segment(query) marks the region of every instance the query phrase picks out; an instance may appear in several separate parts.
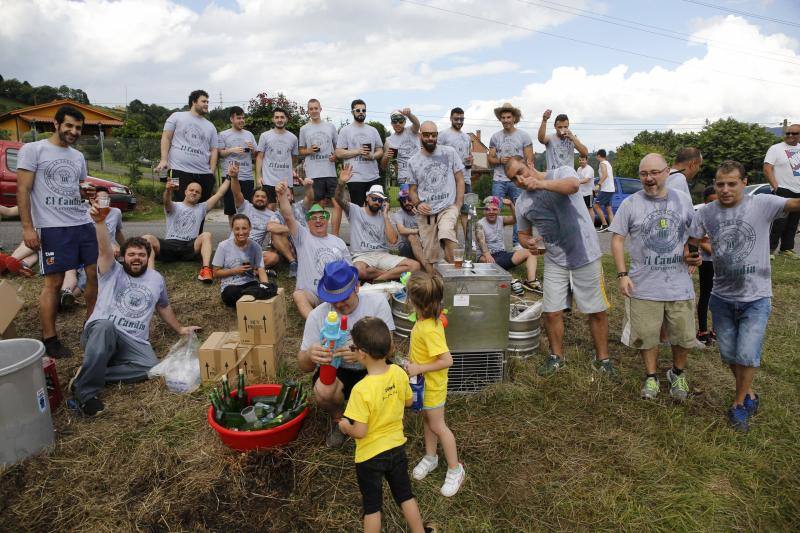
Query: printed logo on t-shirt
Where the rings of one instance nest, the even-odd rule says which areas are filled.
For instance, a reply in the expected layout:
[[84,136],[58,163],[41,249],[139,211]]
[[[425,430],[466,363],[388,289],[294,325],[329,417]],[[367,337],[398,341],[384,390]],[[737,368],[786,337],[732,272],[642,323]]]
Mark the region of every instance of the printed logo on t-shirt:
[[684,233],[685,227],[680,216],[672,210],[660,210],[649,213],[642,222],[641,229],[645,247],[649,250],[658,254],[665,254],[674,250],[677,244]]
[[384,234],[380,227],[365,221],[362,226],[363,232],[367,234],[367,242],[362,241],[360,244],[362,248],[366,248],[374,250],[384,249]]
[[747,258],[755,246],[756,240],[756,233],[752,225],[741,219],[721,221],[712,244],[715,254],[715,262],[733,265],[741,262]]
[[281,139],[274,139],[269,141],[266,150],[266,158],[268,162],[267,168],[276,169],[289,169],[290,167],[291,148],[289,143]]
[[[372,145],[372,136],[365,133],[356,133],[353,137],[355,144],[355,148],[361,149],[365,144],[370,145],[370,152],[375,148]],[[353,159],[359,162],[370,162],[360,155]]]
[[116,294],[115,299],[115,303],[123,316],[134,319],[140,318],[146,314],[151,307],[153,302],[153,297],[150,291],[144,286],[134,283],[132,283]]
[[195,220],[195,213],[190,210],[179,213],[174,223],[174,232],[179,238],[188,239],[190,238],[194,228]]
[[331,262],[343,259],[341,251],[333,248],[321,248],[316,251],[314,262],[315,260],[315,271],[318,277],[313,280],[313,285],[316,287],[320,277],[324,271],[326,265]]
[[184,137],[191,147],[198,149],[203,147],[208,143],[206,136],[200,127],[195,124],[187,124],[183,132]]
[[307,148],[309,148],[313,145],[319,147],[319,151],[306,157],[313,159],[327,159],[333,151],[332,142],[329,135],[322,131],[316,131],[309,136],[308,144]]
[[800,176],[800,150],[785,150],[785,153],[788,160],[794,176]]
[[514,142],[513,138],[507,138],[502,141],[497,151],[501,157],[519,155],[518,152],[519,152],[518,145]]
[[49,162],[44,170],[44,180],[46,185],[55,195],[65,197],[78,195],[78,183],[81,170],[76,162],[70,159],[59,159]]

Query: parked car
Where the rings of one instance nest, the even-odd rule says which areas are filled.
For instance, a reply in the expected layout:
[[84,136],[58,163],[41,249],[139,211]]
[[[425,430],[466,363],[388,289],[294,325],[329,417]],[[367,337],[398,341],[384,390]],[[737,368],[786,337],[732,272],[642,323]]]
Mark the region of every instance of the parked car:
[[[22,143],[10,141],[0,141],[0,205],[7,206],[17,206],[17,159]],[[88,176],[86,182],[96,187],[103,187],[109,190],[112,207],[116,207],[125,212],[135,209],[138,201],[127,186],[108,180]]]
[[[614,176],[615,190],[612,200],[612,210],[615,214],[620,205],[626,198],[642,189],[642,185],[639,179]],[[595,224],[599,224],[599,219],[594,211]],[[599,178],[595,178],[595,185],[599,184]],[[597,191],[595,191],[595,199],[597,196]]]

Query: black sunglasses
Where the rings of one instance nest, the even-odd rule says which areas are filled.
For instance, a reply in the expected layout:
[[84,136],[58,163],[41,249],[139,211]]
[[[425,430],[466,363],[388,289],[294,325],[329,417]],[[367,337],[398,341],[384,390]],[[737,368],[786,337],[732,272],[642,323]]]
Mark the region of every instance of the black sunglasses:
[[366,109],[353,109],[353,112],[358,113],[365,113],[366,111]]
[[800,132],[794,132],[788,131],[784,134],[787,136],[800,136]]
[[368,196],[368,199],[376,203],[380,204],[384,203],[385,200],[383,198],[371,196]]
[[405,123],[405,119],[391,119],[391,123],[394,124],[401,123]]

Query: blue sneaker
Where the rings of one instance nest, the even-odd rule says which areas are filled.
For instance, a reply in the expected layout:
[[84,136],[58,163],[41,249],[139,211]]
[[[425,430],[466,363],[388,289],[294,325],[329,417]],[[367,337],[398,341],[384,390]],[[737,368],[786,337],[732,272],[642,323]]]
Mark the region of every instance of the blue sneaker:
[[752,398],[748,395],[745,396],[743,404],[744,407],[747,411],[749,416],[751,417],[757,413],[759,406],[760,397],[756,393],[755,398]]
[[747,409],[742,405],[740,406],[733,406],[728,411],[728,421],[732,428],[740,432],[745,433],[749,432],[749,426],[748,421],[749,415]]

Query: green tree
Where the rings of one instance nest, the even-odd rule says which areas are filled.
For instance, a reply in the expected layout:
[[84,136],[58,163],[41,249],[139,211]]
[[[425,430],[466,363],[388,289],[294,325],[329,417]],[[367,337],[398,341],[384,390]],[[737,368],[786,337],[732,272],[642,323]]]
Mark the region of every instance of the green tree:
[[771,145],[780,142],[779,138],[758,124],[741,122],[731,118],[719,120],[704,127],[698,136],[698,146],[704,155],[704,163],[698,178],[704,184],[712,183],[717,168],[724,161],[730,159],[740,162],[745,168],[751,183],[760,183],[765,181],[762,169],[764,156]]
[[145,104],[136,98],[128,104],[126,116],[129,120],[131,119],[143,127],[146,132],[161,132],[166,120],[173,111],[157,104]]
[[286,125],[286,129],[299,136],[299,129],[308,121],[308,115],[306,110],[296,102],[287,98],[283,93],[278,93],[277,96],[271,96],[265,92],[261,92],[254,98],[250,100],[247,110],[246,123],[247,128],[258,138],[259,135],[273,126],[272,121],[273,110],[278,107],[282,108],[288,113],[288,120]]
[[386,128],[381,122],[377,121],[369,121],[366,123],[376,128],[380,136],[382,145],[384,144],[387,136]]
[[0,130],[0,140],[11,140],[11,132],[7,130]]
[[659,153],[668,158],[668,150],[663,146],[652,144],[642,144],[635,142],[626,143],[617,149],[613,163],[614,174],[618,176],[633,178],[638,177],[639,165],[642,158],[649,153]]

